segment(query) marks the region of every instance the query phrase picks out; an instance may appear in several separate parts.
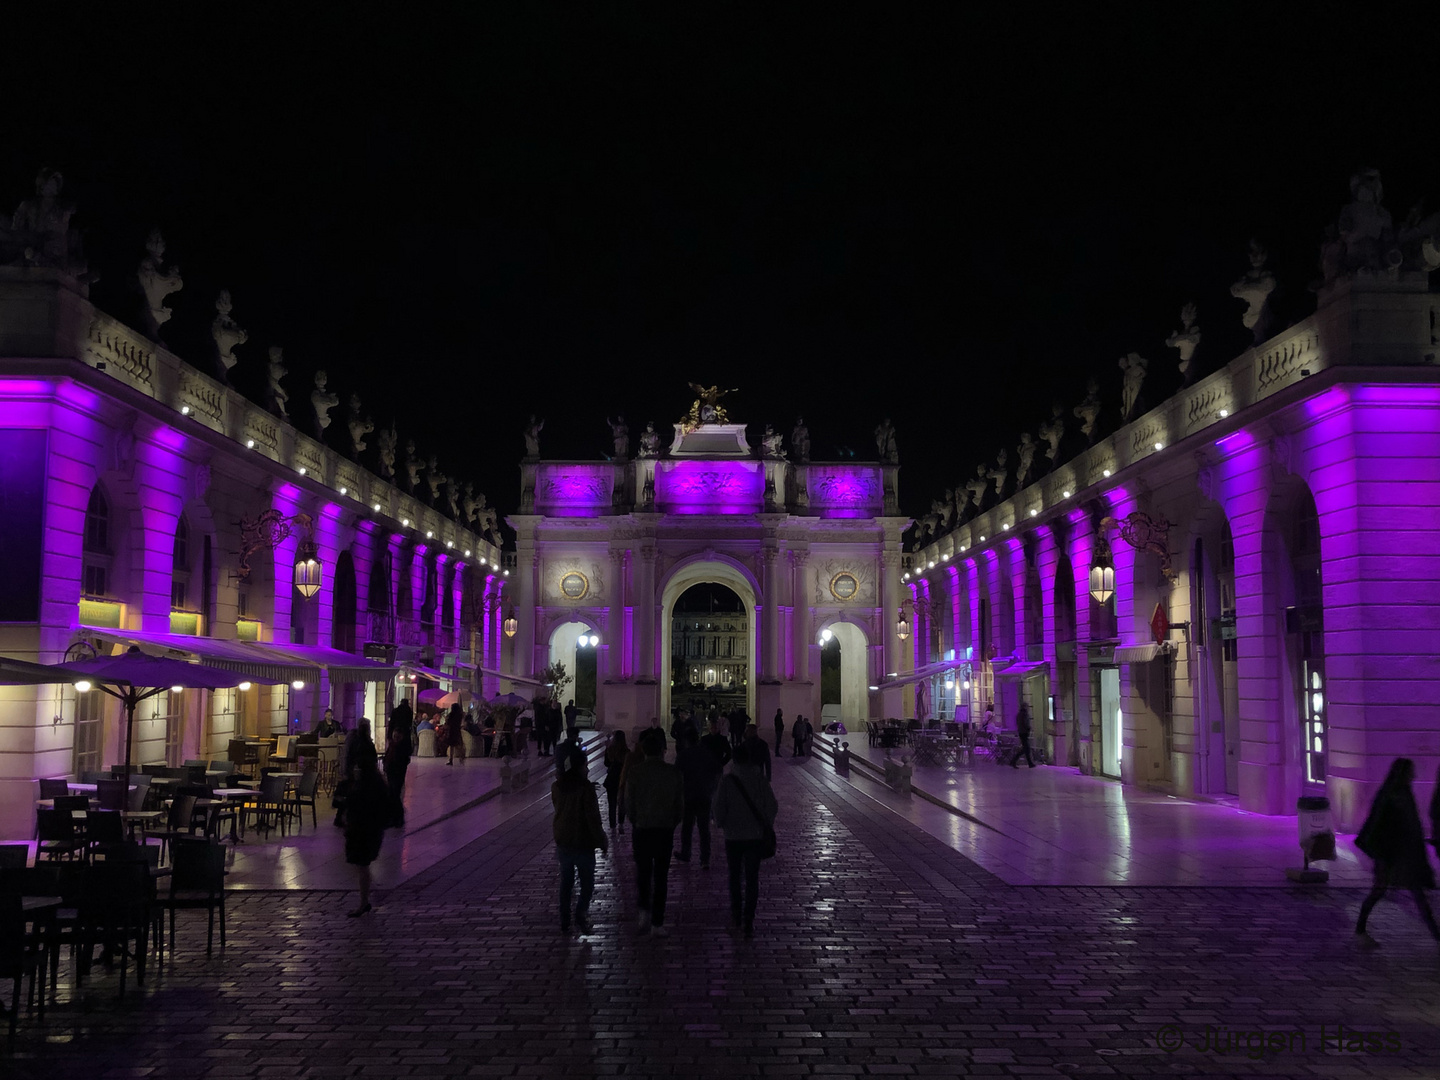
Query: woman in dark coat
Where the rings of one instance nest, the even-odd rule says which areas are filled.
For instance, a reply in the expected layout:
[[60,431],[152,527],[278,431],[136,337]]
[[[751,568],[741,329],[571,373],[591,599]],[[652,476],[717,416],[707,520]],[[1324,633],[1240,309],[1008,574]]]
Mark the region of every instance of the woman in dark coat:
[[1425,850],[1424,835],[1412,788],[1415,770],[1412,759],[1398,758],[1393,764],[1372,805],[1370,812],[1355,841],[1356,847],[1374,860],[1374,886],[1363,902],[1356,928],[1357,935],[1366,935],[1367,920],[1373,908],[1392,886],[1409,889],[1432,936],[1440,941],[1440,931],[1423,890],[1435,887],[1435,878]]
[[384,829],[388,823],[391,807],[388,790],[379,770],[376,750],[363,726],[358,730],[368,737],[357,740],[352,753],[348,756],[350,789],[345,804],[345,853],[347,862],[358,867],[360,903],[357,909],[348,913],[349,917],[359,917],[371,911],[370,894],[371,880],[370,865],[379,854]]
[[466,756],[463,741],[463,727],[464,713],[459,703],[455,702],[451,707],[445,721],[448,754],[447,765],[453,765],[457,758],[463,762]]
[[610,827],[612,831],[617,830],[617,813],[619,831],[623,832],[624,814],[624,803],[619,797],[621,775],[629,750],[624,732],[618,728],[613,734],[605,752],[604,759],[606,770],[604,786],[606,792]]

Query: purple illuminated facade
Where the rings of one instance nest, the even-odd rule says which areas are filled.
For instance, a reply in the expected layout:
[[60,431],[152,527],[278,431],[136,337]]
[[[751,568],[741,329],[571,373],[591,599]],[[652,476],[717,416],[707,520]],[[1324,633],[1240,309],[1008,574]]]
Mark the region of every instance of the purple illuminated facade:
[[[1440,508],[1440,377],[1431,330],[1436,305],[1419,273],[1336,282],[1322,292],[1316,314],[1253,349],[1002,503],[906,557],[904,579],[914,598],[918,624],[911,664],[923,670],[949,651],[970,659],[971,694],[955,704],[974,717],[991,694],[1009,726],[1021,700],[1027,700],[1050,761],[1152,788],[1235,800],[1242,809],[1269,814],[1293,813],[1300,794],[1327,794],[1341,828],[1356,829],[1393,758],[1415,758],[1423,806],[1440,760]],[[1092,599],[1089,579],[1102,535],[1113,557],[1114,597],[1101,604]],[[1170,527],[1137,548],[1122,533],[1141,513]]]
[[900,533],[909,520],[899,515],[896,494],[898,465],[803,463],[756,456],[745,448],[742,426],[714,425],[698,429],[699,452],[683,444],[678,455],[607,463],[528,461],[522,464],[521,512],[509,519],[519,536],[513,591],[518,632],[506,656],[510,671],[532,677],[558,659],[573,672],[578,638],[597,638],[597,711],[603,723],[628,729],[667,715],[671,707],[671,657],[682,643],[672,641],[674,603],[689,586],[709,582],[729,586],[747,609],[744,688],[751,716],[820,715],[819,652],[823,634],[841,641],[842,714],[851,721],[901,712],[901,696],[871,691],[904,656],[893,620],[884,615],[900,602]]
[[[116,649],[130,643],[234,666],[264,648],[255,671],[285,681],[275,688],[159,695],[137,718],[135,762],[225,757],[230,736],[308,727],[327,705],[345,722],[383,710],[388,686],[362,656],[364,651],[450,670],[468,684],[471,669],[496,671],[500,663],[500,553],[477,536],[235,393],[91,305],[67,278],[55,271],[0,269],[0,536],[5,556],[0,571],[0,655],[54,664],[74,648]],[[34,778],[73,775],[122,760],[119,710],[98,694],[78,695],[69,687],[0,687],[0,839],[33,836]],[[238,580],[239,521],[269,510],[311,518],[324,576],[320,593],[307,601],[292,583],[299,533],[251,553],[249,581]]]

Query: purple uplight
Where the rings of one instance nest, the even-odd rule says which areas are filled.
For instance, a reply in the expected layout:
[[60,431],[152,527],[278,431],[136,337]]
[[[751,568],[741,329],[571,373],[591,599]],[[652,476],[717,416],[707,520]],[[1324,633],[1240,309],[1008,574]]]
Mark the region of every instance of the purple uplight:
[[570,516],[594,516],[611,505],[614,476],[611,467],[607,465],[566,464],[541,466],[536,481],[535,496],[537,505]]
[[6,379],[0,381],[0,396],[9,397],[28,397],[47,396],[54,390],[54,384],[44,381],[30,380]]
[[1220,439],[1216,440],[1214,445],[1218,448],[1227,448],[1239,449],[1253,441],[1245,429],[1240,429]]
[[811,465],[808,470],[807,483],[811,508],[821,511],[821,517],[863,517],[883,512],[883,485],[879,466],[819,466]]

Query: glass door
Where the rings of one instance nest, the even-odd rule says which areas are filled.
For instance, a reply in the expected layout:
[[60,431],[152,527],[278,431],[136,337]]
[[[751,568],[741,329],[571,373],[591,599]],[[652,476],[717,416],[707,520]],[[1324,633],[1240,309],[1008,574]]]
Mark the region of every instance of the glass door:
[[1100,669],[1101,762],[1100,771],[1103,775],[1118,779],[1121,774],[1121,749],[1122,719],[1120,703],[1120,679],[1118,666]]

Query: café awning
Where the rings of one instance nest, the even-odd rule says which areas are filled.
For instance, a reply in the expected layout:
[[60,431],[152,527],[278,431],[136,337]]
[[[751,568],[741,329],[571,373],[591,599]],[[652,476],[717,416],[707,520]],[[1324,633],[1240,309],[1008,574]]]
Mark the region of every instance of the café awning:
[[285,644],[270,642],[240,643],[281,663],[301,664],[312,670],[324,670],[332,683],[385,683],[395,677],[397,671],[395,667],[367,660],[354,654],[318,645]]
[[254,643],[200,636],[85,626],[77,628],[81,636],[124,646],[135,646],[158,655],[166,653],[186,655],[208,666],[239,672],[278,682],[306,681],[316,678],[317,666],[292,659],[272,656],[256,648]]
[[1169,642],[1161,643],[1150,642],[1142,644],[1122,644],[1114,649],[1114,663],[1119,664],[1149,662],[1170,652]]
[[1043,660],[1016,663],[996,671],[994,676],[996,680],[1024,679],[1029,677],[1048,673],[1048,662]]

